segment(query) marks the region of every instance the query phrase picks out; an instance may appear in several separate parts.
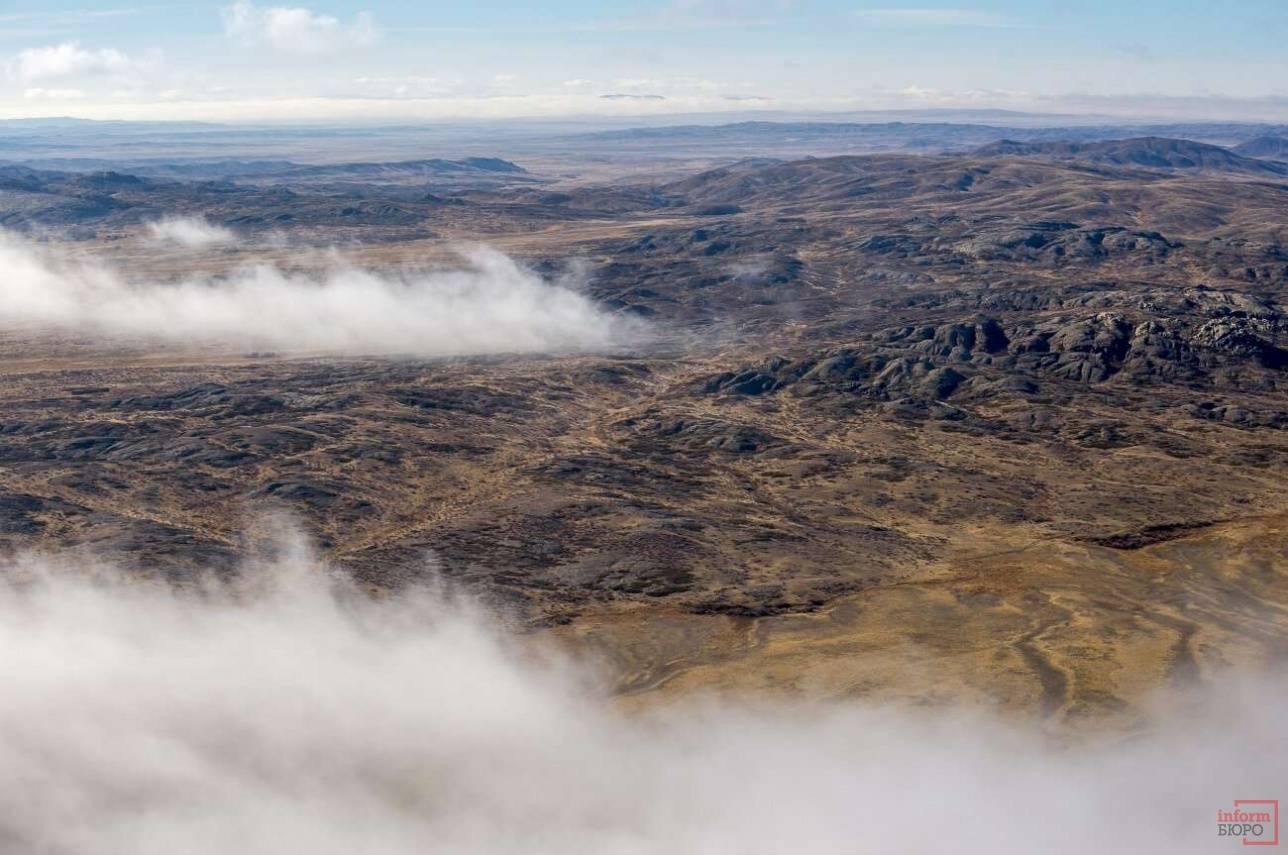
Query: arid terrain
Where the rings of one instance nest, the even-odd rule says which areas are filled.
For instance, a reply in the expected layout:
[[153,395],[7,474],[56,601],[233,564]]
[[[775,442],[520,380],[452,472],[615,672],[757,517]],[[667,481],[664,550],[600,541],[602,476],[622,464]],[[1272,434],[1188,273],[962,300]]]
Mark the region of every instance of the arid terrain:
[[[1054,726],[1131,720],[1153,688],[1277,662],[1288,652],[1288,165],[1283,128],[1212,126],[1083,130],[883,125],[881,132],[812,128],[617,131],[426,145],[433,157],[408,156],[409,141],[379,160],[275,151],[218,158],[130,143],[124,155],[56,150],[22,158],[11,139],[0,172],[0,226],[23,240],[154,283],[268,263],[306,273],[344,259],[372,271],[452,265],[455,245],[485,242],[547,279],[567,282],[634,332],[613,346],[562,352],[437,358],[252,351],[7,323],[0,338],[0,544],[5,550],[82,548],[183,580],[202,568],[233,574],[266,516],[298,520],[328,559],[380,593],[442,574],[530,628],[609,662],[626,702],[702,690],[985,704],[1040,714]],[[165,217],[198,217],[237,239],[191,247],[158,244],[147,227]]]

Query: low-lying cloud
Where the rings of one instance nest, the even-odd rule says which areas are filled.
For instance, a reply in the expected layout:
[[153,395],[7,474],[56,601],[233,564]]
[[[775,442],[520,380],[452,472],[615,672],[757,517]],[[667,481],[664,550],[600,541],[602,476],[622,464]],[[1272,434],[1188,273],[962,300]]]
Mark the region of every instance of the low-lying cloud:
[[[203,343],[287,352],[338,354],[390,354],[420,356],[586,351],[630,343],[640,330],[637,324],[604,311],[568,281],[547,281],[498,252],[484,248],[464,249],[460,268],[381,273],[360,269],[336,257],[322,273],[294,273],[269,265],[249,266],[225,276],[196,275],[174,282],[136,281],[109,267],[70,260],[57,250],[0,233],[0,325],[62,329],[109,337],[127,337],[186,344]],[[208,236],[197,226],[159,226],[171,239]]]
[[288,538],[271,559],[252,565],[238,583],[177,590],[105,567],[28,557],[0,567],[0,839],[12,853],[344,853],[812,853],[855,852],[958,853],[1215,852],[1240,849],[1237,840],[1217,838],[1215,813],[1236,798],[1274,798],[1282,793],[1288,748],[1282,735],[1285,683],[1225,682],[1159,708],[1151,730],[1059,748],[1025,727],[980,714],[843,704],[758,705],[707,699],[631,716],[616,710],[593,672],[507,633],[477,608],[422,591],[376,601],[361,595]]
[[148,235],[154,242],[173,244],[189,248],[202,248],[230,244],[236,239],[235,233],[224,227],[212,224],[201,217],[169,217],[148,224]]

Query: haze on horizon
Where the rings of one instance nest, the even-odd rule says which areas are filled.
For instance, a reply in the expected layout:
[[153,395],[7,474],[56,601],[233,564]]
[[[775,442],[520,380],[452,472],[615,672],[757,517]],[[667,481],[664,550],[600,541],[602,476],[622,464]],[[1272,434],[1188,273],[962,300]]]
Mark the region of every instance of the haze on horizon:
[[37,8],[15,6],[0,12],[0,118],[68,116],[99,119],[326,120],[620,116],[790,111],[822,114],[869,109],[980,108],[1135,117],[1288,121],[1288,6],[1273,0],[1188,4],[1182,15],[1166,1],[1067,3],[997,0],[945,5],[925,2],[809,0],[674,0],[659,3],[560,1],[535,8],[510,0],[478,6],[360,2],[237,0],[134,6],[125,1],[53,0]]

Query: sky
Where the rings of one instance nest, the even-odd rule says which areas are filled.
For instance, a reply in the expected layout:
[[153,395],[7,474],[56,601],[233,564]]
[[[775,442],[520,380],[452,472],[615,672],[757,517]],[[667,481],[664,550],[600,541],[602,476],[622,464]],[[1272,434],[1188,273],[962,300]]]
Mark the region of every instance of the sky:
[[0,0],[0,117],[73,116],[102,119],[291,120],[361,120],[644,115],[755,111],[838,112],[869,109],[988,108],[1129,116],[1288,120],[1288,1],[1187,2],[1183,0],[1004,0],[943,5],[889,0],[676,0],[648,2],[570,0],[442,2],[301,0],[307,5],[239,0],[142,3],[72,0]]

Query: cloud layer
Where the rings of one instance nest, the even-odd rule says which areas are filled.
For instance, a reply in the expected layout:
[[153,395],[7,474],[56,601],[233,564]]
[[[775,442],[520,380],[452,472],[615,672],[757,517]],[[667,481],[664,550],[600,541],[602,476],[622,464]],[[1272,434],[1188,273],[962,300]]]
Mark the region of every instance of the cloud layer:
[[[134,281],[103,265],[90,266],[66,260],[58,252],[0,233],[0,325],[67,329],[87,334],[298,352],[427,356],[592,350],[630,342],[639,331],[636,325],[607,314],[566,282],[548,282],[499,253],[482,247],[464,252],[462,269],[422,271],[386,275],[358,269],[336,258],[328,271],[317,274],[290,273],[268,265],[249,267],[223,277],[192,277],[176,282]],[[206,239],[210,236],[191,224],[161,227],[170,237]]]
[[1150,730],[1060,748],[1023,726],[979,713],[881,708],[860,704],[768,706],[707,699],[632,717],[616,711],[590,671],[508,635],[476,608],[423,591],[373,602],[337,580],[289,534],[233,586],[192,586],[182,591],[135,580],[111,567],[29,557],[4,565],[0,583],[0,839],[8,852],[99,853],[414,853],[739,853],[754,852],[1053,853],[1209,853],[1239,844],[1216,836],[1215,811],[1236,798],[1275,798],[1288,762],[1280,712],[1288,698],[1283,682],[1225,682],[1160,708]]

